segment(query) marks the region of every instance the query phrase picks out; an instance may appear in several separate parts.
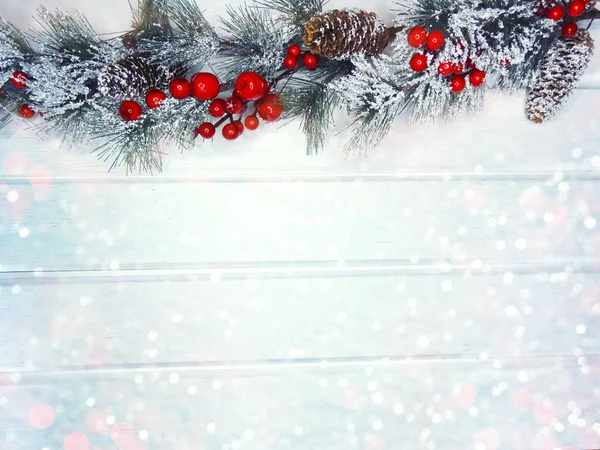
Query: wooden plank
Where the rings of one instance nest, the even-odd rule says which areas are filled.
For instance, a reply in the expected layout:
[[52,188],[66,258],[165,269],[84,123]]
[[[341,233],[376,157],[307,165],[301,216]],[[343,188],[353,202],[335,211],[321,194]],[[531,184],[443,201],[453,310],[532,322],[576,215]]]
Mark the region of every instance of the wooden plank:
[[596,180],[564,180],[560,173],[545,182],[507,181],[473,182],[469,180],[378,182],[253,183],[219,183],[203,182],[98,184],[60,183],[38,187],[6,184],[0,187],[1,194],[7,201],[0,204],[0,259],[3,271],[28,271],[171,268],[191,268],[225,262],[246,264],[257,263],[397,259],[416,264],[429,261],[459,263],[472,260],[495,261],[576,261],[597,256],[598,233],[595,221],[600,215]]
[[[599,448],[600,437],[596,430],[598,396],[600,392],[597,388],[598,361],[591,359],[581,366],[574,360],[524,360],[515,361],[453,361],[389,364],[370,363],[353,366],[246,369],[229,371],[172,371],[130,372],[118,375],[70,375],[6,374],[6,383],[0,387],[6,450],[48,448],[91,448],[74,446],[73,442],[89,442],[93,449],[164,450],[263,449],[268,448],[402,450],[440,448],[454,450],[471,448],[547,450],[557,448]],[[51,426],[43,429],[33,428],[48,425],[53,417]]]
[[169,366],[266,360],[286,360],[295,361],[348,358],[405,357],[490,357],[570,354],[575,348],[584,353],[596,353],[599,349],[600,335],[595,323],[600,313],[600,295],[597,275],[564,273],[524,275],[510,273],[470,275],[466,272],[462,274],[361,276],[197,281],[112,280],[86,283],[71,279],[61,282],[12,284],[1,281],[0,302],[4,307],[0,316],[1,367],[46,369],[76,367],[119,369],[142,365]]

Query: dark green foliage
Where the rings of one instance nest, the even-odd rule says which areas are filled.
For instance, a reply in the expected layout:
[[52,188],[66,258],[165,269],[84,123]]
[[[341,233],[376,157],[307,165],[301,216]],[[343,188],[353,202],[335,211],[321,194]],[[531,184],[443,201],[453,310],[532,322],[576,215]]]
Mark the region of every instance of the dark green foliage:
[[300,119],[300,126],[307,138],[307,154],[315,154],[322,150],[328,130],[333,122],[332,114],[339,102],[337,96],[329,90],[327,85],[305,79],[291,78],[281,94],[282,101],[285,106],[284,119]]
[[227,17],[220,20],[226,33],[221,43],[219,56],[223,57],[217,66],[222,79],[229,82],[235,79],[241,72],[254,71],[259,73],[265,77],[270,78],[282,67],[285,47],[293,37],[277,23],[274,17],[265,9],[245,5],[238,8],[227,7]]
[[[192,0],[166,0],[166,5],[157,13],[144,15],[158,18],[160,26],[154,27],[155,32],[142,34],[136,47],[137,51],[141,53],[151,62],[167,68],[170,73],[175,67],[185,72],[193,67],[201,68],[213,57],[218,47],[219,39],[213,28],[208,23],[198,5]],[[150,27],[150,22],[146,19],[145,23]]]
[[260,6],[265,8],[277,11],[284,16],[284,20],[295,28],[297,33],[302,33],[304,28],[304,24],[313,16],[323,11],[324,7],[328,2],[328,0],[255,0],[255,3]]
[[133,34],[148,38],[158,35],[164,35],[170,33],[171,29],[167,11],[168,0],[140,0],[136,9],[132,9],[133,19]]
[[87,59],[93,57],[96,53],[95,45],[100,42],[99,37],[85,17],[78,14],[73,15],[59,11],[51,12],[44,8],[39,8],[37,21],[43,29],[42,35],[35,38],[46,52],[49,50],[58,53],[64,52],[78,55],[81,58]]

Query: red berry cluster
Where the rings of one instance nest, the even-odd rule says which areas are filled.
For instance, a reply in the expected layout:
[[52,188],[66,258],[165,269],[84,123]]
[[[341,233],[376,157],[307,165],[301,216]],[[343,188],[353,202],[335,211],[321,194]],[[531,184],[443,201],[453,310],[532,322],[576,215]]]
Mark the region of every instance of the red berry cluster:
[[[462,62],[453,63],[449,61],[445,61],[438,64],[438,72],[441,76],[446,77],[452,76],[450,80],[450,85],[451,91],[457,93],[462,91],[466,86],[466,78],[468,75],[469,83],[475,87],[480,87],[484,82],[486,74],[484,71],[477,69],[475,64],[469,57],[466,62],[466,69]],[[426,44],[427,50],[422,54],[418,53],[412,56],[410,63],[411,69],[416,72],[421,72],[427,69],[428,63],[427,51],[434,52],[442,48],[445,42],[445,38],[442,32],[435,30],[428,33],[423,27],[413,27],[408,34],[408,41],[411,46],[415,48],[419,48]],[[464,47],[460,41],[457,45]],[[432,58],[435,59],[435,53]]]
[[580,17],[585,11],[588,6],[593,6],[596,4],[590,0],[573,0],[565,6],[557,5],[553,6],[548,9],[539,10],[539,15],[543,15],[556,22],[561,22],[566,15],[570,17],[566,19],[566,23],[562,27],[562,35],[566,37],[572,37],[576,35],[579,29],[575,18]]
[[298,64],[298,58],[302,56],[304,65],[307,69],[313,71],[317,69],[318,65],[318,61],[316,57],[308,52],[302,52],[300,46],[296,45],[291,45],[287,50],[288,56],[283,60],[283,65],[286,69],[291,70],[296,69]]
[[[235,140],[242,134],[245,129],[256,130],[260,123],[257,115],[265,121],[270,122],[276,121],[281,115],[284,109],[279,96],[270,93],[271,87],[264,78],[254,72],[245,72],[238,77],[235,84],[235,89],[228,99],[216,98],[212,101],[209,107],[210,116],[221,119],[215,124],[204,122],[195,130],[195,134],[207,139],[214,137],[217,128],[226,122],[222,130],[223,137],[227,140]],[[254,112],[242,121],[243,115],[248,109],[248,104],[253,102]],[[235,115],[240,115],[236,120]]]
[[422,48],[425,44],[426,50],[422,53],[417,53],[413,55],[410,61],[410,66],[413,71],[417,72],[421,72],[427,69],[428,64],[427,51],[434,52],[442,48],[445,42],[445,38],[442,32],[437,30],[433,30],[428,33],[426,29],[422,27],[413,27],[408,34],[408,41],[411,46],[415,48]]
[[[194,130],[195,135],[208,139],[214,137],[217,128],[224,124],[222,131],[224,138],[228,140],[235,140],[242,134],[245,129],[256,130],[260,123],[259,118],[266,122],[272,122],[278,120],[283,112],[283,107],[280,97],[270,92],[280,80],[290,76],[298,70],[298,58],[301,57],[305,68],[312,71],[318,68],[318,59],[308,52],[302,52],[299,45],[291,45],[287,50],[287,55],[283,62],[283,73],[276,77],[271,84],[258,74],[254,72],[244,72],[237,78],[234,91],[229,98],[217,98],[221,90],[221,86],[216,76],[210,73],[198,73],[192,76],[190,80],[180,77],[173,79],[170,84],[169,91],[172,97],[178,99],[185,99],[191,95],[201,101],[211,101],[209,108],[210,116],[221,119],[216,123],[204,122]],[[127,100],[120,105],[119,112],[122,118],[127,121],[134,121],[139,119],[143,114],[142,106],[133,100]],[[160,90],[153,89],[146,93],[146,104],[150,109],[159,107],[168,96]],[[253,102],[253,112],[242,121],[244,113],[248,110],[248,105]]]
[[[17,89],[25,89],[30,78],[25,72],[21,71],[15,71],[10,79],[10,83]],[[36,113],[29,105],[23,103],[17,110],[17,114],[21,117],[26,119],[30,119],[34,117]]]
[[438,73],[444,77],[452,76],[450,83],[451,91],[455,93],[461,92],[466,86],[466,78],[468,75],[469,83],[474,87],[478,87],[482,86],[485,80],[486,74],[484,71],[477,69],[475,63],[468,57],[464,66],[462,62],[454,63],[448,61],[442,62],[438,65]]
[[[193,74],[190,81],[183,77],[179,77],[172,80],[169,85],[169,91],[172,97],[178,99],[184,99],[192,95],[197,99],[203,101],[211,100],[219,94],[221,86],[218,79],[214,74],[205,72]],[[137,121],[142,115],[143,111],[141,105],[135,101],[131,100],[127,100],[120,105],[119,112],[124,121]],[[146,92],[145,101],[148,108],[152,109],[160,107],[167,96],[164,92],[157,89],[153,89]]]

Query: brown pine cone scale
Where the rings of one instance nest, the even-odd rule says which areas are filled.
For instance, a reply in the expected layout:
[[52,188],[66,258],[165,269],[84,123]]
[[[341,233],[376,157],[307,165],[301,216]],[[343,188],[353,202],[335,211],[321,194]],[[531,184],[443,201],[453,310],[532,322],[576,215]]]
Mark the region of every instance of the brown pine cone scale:
[[336,10],[313,16],[305,25],[304,43],[313,55],[334,59],[343,59],[356,54],[363,54],[369,56],[379,54],[387,47],[390,37],[388,30],[384,23],[373,13],[361,10]]
[[550,48],[541,66],[540,71],[532,87],[528,90],[526,104],[526,114],[529,120],[535,123],[541,123],[553,117],[561,108],[576,87],[592,59],[594,47],[594,42],[587,30],[581,30],[572,38],[558,37]]

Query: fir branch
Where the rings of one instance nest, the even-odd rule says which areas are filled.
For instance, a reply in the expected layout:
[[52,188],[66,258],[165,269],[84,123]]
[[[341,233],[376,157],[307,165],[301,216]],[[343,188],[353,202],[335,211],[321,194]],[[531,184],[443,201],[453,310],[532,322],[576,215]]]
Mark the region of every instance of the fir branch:
[[369,150],[379,145],[381,141],[388,133],[394,121],[403,109],[398,105],[378,111],[370,110],[358,116],[351,125],[352,133],[350,140],[346,143],[345,148],[346,154],[358,153],[365,154]]
[[137,9],[132,8],[133,23],[132,21],[133,34],[148,37],[158,34],[163,35],[170,33],[170,25],[167,13],[167,0],[139,0]]
[[40,45],[43,51],[60,53],[67,52],[76,54],[83,58],[91,58],[95,53],[95,45],[100,42],[98,36],[86,18],[79,14],[71,15],[67,13],[59,11],[51,12],[42,7],[38,9],[38,15],[37,20],[42,28],[41,36],[36,35],[35,39]]
[[191,35],[195,34],[200,36],[208,34],[216,37],[216,34],[209,23],[204,16],[203,12],[194,0],[169,0],[168,5],[168,15],[173,24],[180,30],[185,33]]
[[94,149],[92,153],[96,154],[105,161],[112,161],[109,170],[123,165],[126,169],[127,173],[131,173],[135,171],[152,173],[155,170],[162,171],[162,154],[160,148],[158,136],[137,123],[133,123],[131,128],[124,133],[107,133],[103,135],[98,135],[97,138],[106,141]]
[[323,149],[327,133],[333,121],[332,115],[339,102],[338,96],[325,84],[305,79],[293,77],[289,80],[285,89],[281,94],[282,102],[285,106],[285,112],[284,119],[300,119],[300,126],[307,138],[307,151],[309,155],[318,153]]
[[351,73],[332,83],[332,88],[347,106],[355,118],[350,126],[352,130],[352,136],[346,147],[346,153],[358,152],[365,153],[368,149],[377,145],[388,131],[395,118],[406,108],[405,97],[405,89],[408,78],[401,63],[386,54],[371,58],[361,55],[352,59],[355,66]]
[[33,51],[25,35],[10,23],[0,18],[0,87],[11,77],[13,72],[18,69],[21,63],[32,55]]
[[19,102],[16,96],[7,94],[4,90],[0,95],[0,130],[12,122],[12,121],[16,116],[16,111],[18,107]]
[[151,62],[167,68],[181,68],[185,71],[192,67],[202,67],[215,55],[219,46],[219,37],[205,18],[201,10],[195,2],[188,0],[169,0],[167,12],[171,24],[168,28],[169,32],[141,40],[138,46],[140,52],[146,54]]
[[306,22],[310,20],[313,16],[323,11],[325,6],[329,0],[254,0],[255,3],[261,7],[279,12],[284,16],[284,20],[300,31],[302,31]]
[[[0,19],[0,36],[2,45],[10,45],[15,52],[19,52],[21,54],[32,53],[33,51],[31,46],[25,34],[14,26],[13,24],[1,18]],[[1,55],[5,55],[3,51]]]
[[269,12],[260,8],[243,5],[236,9],[227,7],[228,18],[221,18],[222,25],[228,32],[222,42],[220,55],[223,59],[218,66],[223,81],[231,81],[241,73],[248,71],[255,71],[267,78],[271,78],[280,69],[284,56],[284,49],[292,37],[290,31],[278,24]]
[[168,99],[158,108],[151,110],[146,110],[139,120],[131,122],[124,122],[118,114],[118,105],[108,102],[95,104],[93,109],[85,119],[87,136],[91,142],[102,142],[92,151],[106,160],[112,160],[111,169],[120,166],[125,166],[128,172],[137,170],[142,171],[161,170],[161,148],[174,144],[182,149],[192,146],[194,138],[193,131],[199,124],[206,120],[207,114],[207,105],[192,98],[182,100]]

